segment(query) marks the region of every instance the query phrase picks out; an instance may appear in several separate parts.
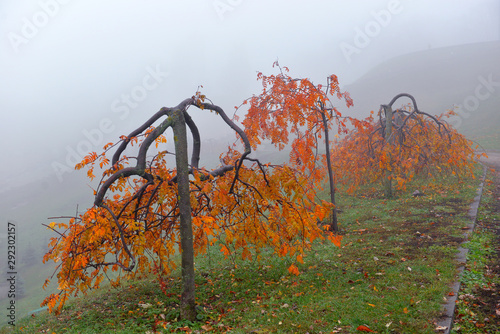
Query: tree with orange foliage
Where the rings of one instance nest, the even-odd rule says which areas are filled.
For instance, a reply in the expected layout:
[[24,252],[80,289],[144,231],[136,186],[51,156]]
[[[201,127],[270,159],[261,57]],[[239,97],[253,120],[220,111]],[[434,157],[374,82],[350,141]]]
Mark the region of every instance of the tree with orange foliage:
[[[412,95],[403,93],[397,95],[386,105],[382,105],[377,115],[377,121],[372,115],[360,122],[358,127],[350,131],[347,136],[338,141],[333,151],[335,170],[343,172],[338,177],[339,181],[350,185],[348,191],[353,193],[360,185],[378,182],[383,182],[385,197],[389,198],[393,196],[393,180],[397,189],[404,189],[406,184],[417,174],[427,173],[431,177],[437,173],[446,172],[454,175],[467,173],[472,176],[475,154],[471,146],[472,142],[468,140],[447,124],[444,118],[449,117],[450,113],[434,116],[419,110],[416,101]],[[401,97],[408,97],[411,101],[407,108],[392,110],[393,104]]]
[[[194,97],[185,100],[173,108],[162,108],[145,123],[115,144],[108,143],[101,154],[91,152],[76,168],[88,168],[87,176],[94,179],[94,168],[104,168],[103,176],[95,193],[95,204],[84,213],[71,219],[68,224],[52,222],[47,226],[59,234],[50,241],[50,250],[44,257],[44,261],[52,260],[58,263],[53,276],[57,275],[59,293],[50,295],[42,302],[52,310],[59,311],[69,296],[98,287],[106,276],[114,286],[118,285],[124,271],[126,277],[151,272],[156,274],[161,285],[165,290],[164,277],[177,267],[173,256],[180,252],[183,286],[184,291],[181,298],[181,318],[195,320],[194,257],[206,251],[208,246],[217,244],[226,256],[238,255],[245,259],[260,258],[259,250],[268,246],[280,257],[289,256],[301,263],[304,252],[314,240],[327,238],[339,247],[341,237],[322,230],[316,222],[326,217],[332,206],[330,202],[317,200],[317,188],[311,186],[310,176],[294,165],[278,165],[264,164],[250,156],[252,148],[260,141],[258,134],[253,133],[249,136],[228,117],[222,108],[206,101],[205,97],[198,92]],[[243,153],[231,147],[221,158],[221,166],[210,171],[199,167],[201,140],[195,123],[187,111],[191,107],[215,112],[238,134],[244,145]],[[161,148],[166,141],[165,130],[173,129],[176,167],[169,167],[168,155],[173,153]],[[190,164],[187,157],[186,125],[194,139]],[[304,164],[310,165],[309,157],[299,152],[308,149],[303,143],[296,158],[303,159]],[[135,157],[124,154],[126,149],[134,145],[140,146]],[[287,144],[288,134],[284,133],[274,141],[279,145]],[[298,274],[298,268],[293,263],[289,269],[291,273]],[[108,271],[120,273],[116,278],[109,278]],[[295,113],[290,112],[281,119],[297,117]],[[114,153],[110,161],[108,155],[112,149]],[[152,125],[163,118],[158,127]],[[150,148],[155,143],[156,150]]]
[[[329,226],[331,231],[338,231],[337,217],[335,203],[335,191],[334,176],[330,154],[330,146],[329,131],[336,122],[338,134],[347,132],[346,121],[351,118],[343,116],[337,108],[333,106],[332,97],[345,101],[347,107],[353,106],[353,102],[348,93],[340,91],[338,79],[335,75],[328,76],[326,86],[313,84],[309,79],[299,79],[290,77],[286,72],[290,71],[276,62],[272,65],[279,69],[279,75],[264,76],[259,72],[258,79],[262,81],[263,89],[261,94],[250,99],[250,105],[247,116],[243,123],[251,145],[255,148],[261,142],[261,138],[269,140],[281,151],[291,141],[291,150],[289,164],[308,176],[308,184],[303,187],[321,189],[326,176],[324,172],[328,172],[328,183],[332,207]],[[325,153],[319,153],[322,138],[324,138]]]

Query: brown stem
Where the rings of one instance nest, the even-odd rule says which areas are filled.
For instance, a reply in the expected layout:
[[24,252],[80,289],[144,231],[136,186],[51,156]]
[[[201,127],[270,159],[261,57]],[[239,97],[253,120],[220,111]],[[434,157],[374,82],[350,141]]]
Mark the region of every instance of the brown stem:
[[196,319],[195,300],[194,263],[194,251],[191,212],[190,192],[189,181],[189,173],[187,147],[186,125],[184,117],[184,113],[180,110],[173,111],[172,118],[174,119],[173,126],[175,140],[176,163],[178,180],[177,185],[178,189],[180,225],[180,232],[181,252],[183,291],[181,299],[181,318],[184,320],[194,321]]
[[329,178],[330,196],[331,202],[334,206],[331,213],[332,217],[331,218],[332,220],[330,226],[330,230],[334,231],[338,231],[338,227],[337,212],[335,198],[335,189],[334,178],[332,168],[329,141],[328,124],[326,116],[323,111],[321,114],[324,128],[325,140],[326,157],[327,161],[327,166]]

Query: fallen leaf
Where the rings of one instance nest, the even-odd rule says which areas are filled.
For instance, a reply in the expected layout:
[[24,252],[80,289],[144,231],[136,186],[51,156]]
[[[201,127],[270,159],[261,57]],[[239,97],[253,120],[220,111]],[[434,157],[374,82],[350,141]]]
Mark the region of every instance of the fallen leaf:
[[447,330],[449,328],[446,326],[438,326],[434,329],[436,330],[441,331]]
[[202,325],[201,328],[206,331],[212,331],[213,329],[213,327],[209,325]]
[[366,326],[362,325],[358,326],[357,329],[358,331],[371,332],[375,332]]

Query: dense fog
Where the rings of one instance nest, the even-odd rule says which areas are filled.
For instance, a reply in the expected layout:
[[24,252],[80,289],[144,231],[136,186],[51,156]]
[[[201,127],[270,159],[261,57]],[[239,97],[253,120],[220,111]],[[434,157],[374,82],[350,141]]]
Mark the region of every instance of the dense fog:
[[[500,95],[500,2],[493,0],[429,1],[365,0],[359,1],[237,0],[143,1],[133,0],[85,1],[51,0],[23,1],[5,0],[0,3],[0,103],[2,118],[0,123],[2,159],[0,185],[0,246],[4,248],[8,220],[18,223],[19,247],[35,254],[38,264],[50,233],[39,225],[48,222],[47,217],[74,214],[78,204],[80,211],[92,204],[92,191],[84,172],[74,171],[73,167],[88,151],[100,151],[103,145],[129,133],[163,106],[174,106],[200,89],[214,103],[230,113],[245,99],[261,91],[256,72],[275,74],[272,64],[276,61],[289,68],[291,77],[308,77],[315,83],[326,83],[327,75],[336,74],[343,89],[349,91],[354,101],[354,107],[341,112],[362,118],[400,92],[413,93],[422,110],[436,115],[454,107],[460,112],[451,123],[462,132],[478,139],[485,130],[495,132],[500,122],[498,110]],[[215,114],[193,110],[192,118],[199,124],[203,141],[209,148],[222,147],[233,140],[233,134]],[[205,158],[222,153],[209,151]],[[37,287],[26,287],[28,294]],[[47,276],[44,271],[40,283]]]

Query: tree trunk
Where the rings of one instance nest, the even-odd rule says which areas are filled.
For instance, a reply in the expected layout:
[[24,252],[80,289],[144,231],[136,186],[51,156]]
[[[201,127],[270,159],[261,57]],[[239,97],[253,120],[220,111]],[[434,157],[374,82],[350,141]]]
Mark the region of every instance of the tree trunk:
[[332,209],[331,214],[330,231],[338,231],[338,227],[337,212],[335,198],[335,187],[333,173],[331,163],[331,158],[329,142],[328,126],[327,119],[324,113],[321,113],[324,127],[325,137],[325,144],[327,164],[327,168],[329,177],[329,181],[330,193],[331,202],[334,206]]
[[[391,105],[383,105],[384,110],[386,119],[385,132],[384,131],[385,137],[386,145],[391,145],[393,141],[392,132],[392,123],[393,113]],[[392,190],[392,175],[391,171],[387,169],[385,173],[384,186],[384,193],[386,198],[392,198],[393,195]],[[389,163],[391,163],[390,155],[389,157]]]
[[183,292],[181,298],[180,313],[181,319],[192,321],[196,320],[195,297],[194,268],[194,260],[193,237],[191,215],[191,209],[189,185],[189,170],[187,148],[187,140],[185,119],[182,110],[177,109],[172,113],[174,138],[175,146],[177,174],[177,180],[179,201],[180,221],[180,236],[181,248]]

